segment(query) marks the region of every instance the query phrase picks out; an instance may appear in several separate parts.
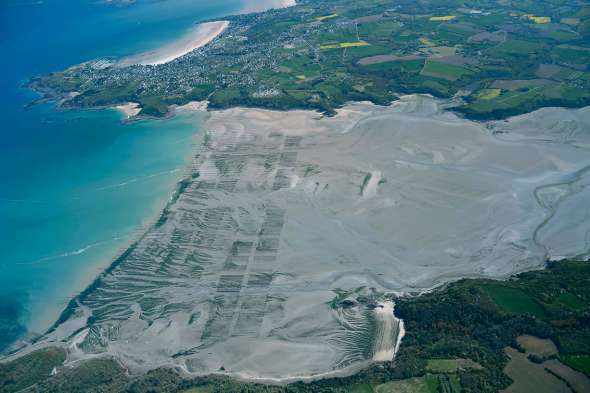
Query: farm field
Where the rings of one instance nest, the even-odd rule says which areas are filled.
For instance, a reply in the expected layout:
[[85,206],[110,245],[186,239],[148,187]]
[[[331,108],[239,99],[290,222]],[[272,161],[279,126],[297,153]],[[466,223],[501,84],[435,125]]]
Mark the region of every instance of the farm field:
[[513,313],[527,313],[539,317],[543,317],[544,313],[541,307],[536,303],[523,291],[519,289],[504,285],[498,285],[490,284],[482,287],[485,292],[490,296],[496,305],[500,307],[503,311]]
[[504,372],[515,382],[503,392],[509,393],[527,393],[531,392],[546,393],[569,393],[571,392],[566,383],[546,371],[542,365],[536,364],[529,361],[526,354],[523,354],[512,348],[507,348],[506,353],[510,358],[507,366]]
[[584,373],[588,376],[590,376],[590,355],[565,355],[560,357],[560,360],[565,364],[571,367]]
[[[531,2],[521,5],[484,0],[470,1],[460,6],[452,2],[372,0],[368,1],[334,0],[323,2],[300,0],[297,6],[254,17],[242,16],[233,18],[228,31],[211,45],[170,65],[154,67],[147,73],[139,68],[92,67],[88,64],[36,78],[30,83],[33,87],[63,99],[63,107],[94,107],[137,101],[146,115],[163,116],[173,105],[181,105],[192,99],[212,98],[211,107],[217,109],[240,106],[280,109],[312,109],[331,115],[348,101],[366,101],[385,106],[406,93],[427,93],[443,98],[451,98],[460,93],[462,101],[452,109],[473,120],[500,119],[548,106],[580,107],[590,104],[590,18],[587,5],[582,3],[563,6],[546,1]],[[196,84],[212,87],[198,96],[187,94]],[[221,53],[235,53],[229,58]],[[195,68],[194,64],[208,64]]]

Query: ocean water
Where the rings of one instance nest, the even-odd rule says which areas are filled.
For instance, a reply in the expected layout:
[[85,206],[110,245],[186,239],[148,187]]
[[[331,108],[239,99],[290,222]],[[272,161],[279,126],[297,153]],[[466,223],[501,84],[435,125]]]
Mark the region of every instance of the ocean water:
[[122,115],[115,110],[87,111],[56,111],[53,104],[42,104],[25,110],[25,105],[37,97],[34,93],[21,87],[31,76],[61,69],[80,62],[103,56],[123,56],[152,49],[177,38],[197,21],[238,12],[245,6],[243,0],[140,0],[129,6],[91,0],[2,0],[0,4],[0,144],[0,351],[15,341],[41,333],[50,326],[70,299],[87,286],[137,234],[155,217],[171,195],[195,151],[194,140],[200,126],[201,114],[187,114],[170,119],[122,124]]

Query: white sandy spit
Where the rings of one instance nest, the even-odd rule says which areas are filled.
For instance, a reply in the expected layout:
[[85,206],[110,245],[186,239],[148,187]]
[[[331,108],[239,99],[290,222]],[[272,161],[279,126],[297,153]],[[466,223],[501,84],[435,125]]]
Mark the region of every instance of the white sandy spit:
[[184,36],[178,40],[155,50],[124,58],[116,64],[120,67],[134,65],[158,65],[170,62],[192,51],[202,47],[209,43],[223,32],[229,25],[229,21],[216,21],[212,22],[202,23],[196,26],[192,29]]

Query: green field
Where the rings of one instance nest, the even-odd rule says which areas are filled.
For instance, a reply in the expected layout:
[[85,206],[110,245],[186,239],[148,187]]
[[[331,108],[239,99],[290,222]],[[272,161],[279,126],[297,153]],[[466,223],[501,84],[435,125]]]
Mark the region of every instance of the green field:
[[588,307],[587,306],[582,300],[581,300],[577,298],[577,297],[570,293],[563,293],[565,294],[560,294],[557,299],[558,302],[572,309],[577,310],[582,310]]
[[552,54],[556,60],[566,63],[573,64],[586,64],[590,63],[590,48],[577,46],[565,45],[561,45],[563,46],[558,46],[553,49]]
[[360,38],[364,40],[369,40],[376,43],[382,43],[389,42],[391,37],[394,32],[398,32],[402,27],[401,23],[396,21],[385,20],[381,21],[367,23],[363,23],[358,26],[358,30]]
[[577,370],[582,372],[588,376],[590,376],[590,355],[563,355],[559,357],[563,363]]
[[364,67],[370,68],[375,71],[379,71],[398,70],[401,72],[410,72],[417,73],[421,71],[424,65],[424,60],[421,59],[417,60],[399,60],[391,61],[375,64],[368,65]]
[[374,393],[374,389],[372,387],[369,383],[363,383],[361,384],[353,385],[353,386],[346,388],[346,393]]
[[422,377],[389,382],[378,386],[374,389],[376,393],[437,393],[441,392],[450,393],[460,393],[461,389],[459,381],[457,377],[453,375],[427,375]]
[[499,52],[504,52],[516,54],[530,54],[535,52],[543,47],[542,43],[530,41],[519,39],[511,39],[496,46],[492,49]]
[[471,74],[471,71],[463,67],[451,64],[444,63],[431,60],[427,60],[421,72],[422,75],[443,79],[451,81],[455,81],[465,75]]
[[471,359],[428,359],[426,367],[428,371],[435,373],[454,373],[461,370],[480,369],[482,367]]
[[394,381],[383,384],[376,387],[375,392],[378,393],[435,393],[428,384],[426,378],[414,378],[406,380],[398,381]]
[[503,311],[511,313],[527,313],[540,318],[544,317],[545,314],[541,306],[529,297],[524,291],[520,289],[498,284],[488,284],[481,287],[490,297],[497,306]]

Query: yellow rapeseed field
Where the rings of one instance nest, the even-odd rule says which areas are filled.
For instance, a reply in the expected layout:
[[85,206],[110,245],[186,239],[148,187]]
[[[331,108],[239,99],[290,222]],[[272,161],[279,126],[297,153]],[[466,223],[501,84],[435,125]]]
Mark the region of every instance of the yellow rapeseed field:
[[358,47],[369,46],[370,44],[369,43],[362,41],[358,41],[360,42],[346,42],[334,44],[319,45],[321,49],[334,49],[341,48]]
[[452,20],[456,18],[456,16],[452,15],[447,15],[445,16],[433,16],[428,19],[431,21],[448,21]]
[[551,17],[545,16],[537,16],[529,14],[528,13],[525,17],[530,20],[537,24],[544,24],[551,23]]
[[477,98],[483,100],[491,100],[497,97],[501,94],[501,89],[497,88],[492,88],[488,89],[483,89],[478,93]]

